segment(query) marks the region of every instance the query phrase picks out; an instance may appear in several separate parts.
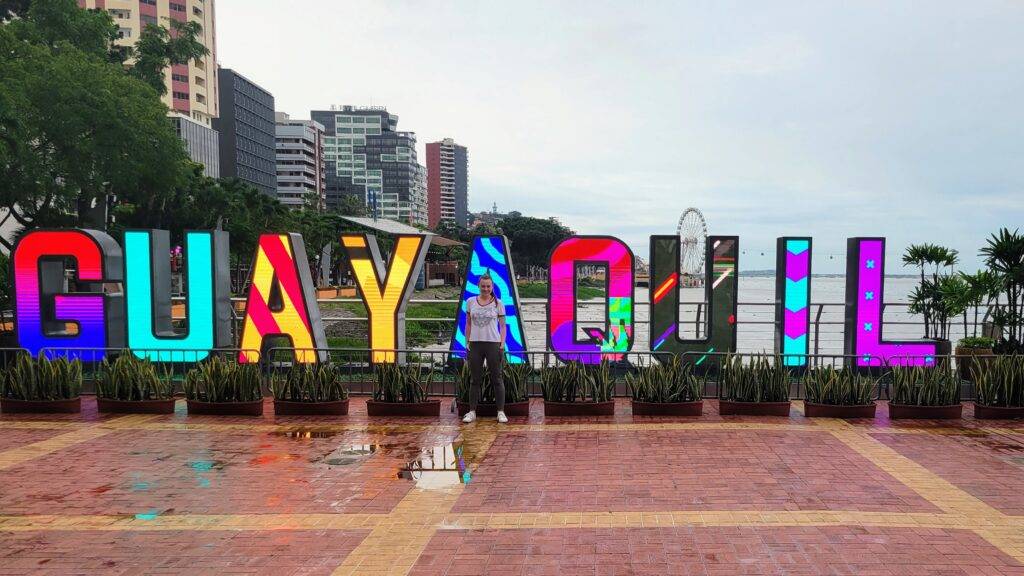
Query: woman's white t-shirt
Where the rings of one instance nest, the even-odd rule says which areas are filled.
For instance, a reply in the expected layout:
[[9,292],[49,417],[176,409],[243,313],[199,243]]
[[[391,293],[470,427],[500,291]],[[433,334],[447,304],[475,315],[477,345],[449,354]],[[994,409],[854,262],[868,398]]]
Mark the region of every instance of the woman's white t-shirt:
[[469,335],[469,342],[500,342],[501,338],[498,323],[498,316],[505,317],[505,310],[503,305],[497,298],[493,298],[488,304],[482,305],[478,302],[478,298],[474,296],[467,301],[467,311],[468,321],[472,323],[472,328]]

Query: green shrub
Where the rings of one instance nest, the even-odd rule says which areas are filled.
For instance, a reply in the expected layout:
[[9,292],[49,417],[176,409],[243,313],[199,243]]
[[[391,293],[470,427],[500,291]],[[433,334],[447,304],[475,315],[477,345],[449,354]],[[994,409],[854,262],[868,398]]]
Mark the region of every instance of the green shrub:
[[213,356],[188,372],[184,381],[184,391],[189,400],[208,402],[250,402],[262,399],[262,374],[260,365],[251,363],[240,364],[233,361],[225,360],[218,356]]
[[851,406],[873,404],[876,380],[870,376],[859,374],[853,369],[846,367],[837,370],[833,365],[807,371],[804,380],[806,395],[806,401],[817,404]]
[[417,363],[412,363],[405,365],[394,363],[382,363],[375,366],[377,379],[372,398],[377,401],[400,403],[412,403],[423,402],[427,400],[427,392],[434,375],[433,368]]
[[37,359],[27,354],[18,354],[4,373],[2,380],[2,397],[10,399],[32,401],[66,400],[80,396],[82,385],[82,364],[79,360],[70,361],[63,357],[51,360],[41,356]]
[[[502,366],[502,379],[505,391],[505,404],[528,401],[528,393],[527,388],[530,376],[534,373],[532,367],[527,363],[520,363],[514,364],[505,361]],[[465,362],[460,370],[456,393],[458,401],[464,404],[469,404],[471,377],[468,362]],[[488,366],[483,367],[480,402],[489,404],[495,403],[494,392],[490,382]]]
[[563,365],[544,368],[540,373],[543,396],[546,401],[555,402],[602,402],[612,400],[614,392],[615,383],[611,375],[611,363],[605,360],[597,365],[587,365],[575,362],[571,362]]
[[170,382],[164,380],[159,377],[155,365],[149,361],[140,359],[130,352],[119,355],[113,362],[108,358],[104,358],[96,377],[96,392],[98,397],[109,399],[125,401],[160,400],[173,398],[173,387]]
[[337,366],[327,363],[295,363],[285,372],[275,375],[271,383],[272,393],[277,400],[296,402],[330,402],[348,399],[348,391],[342,380],[340,371]]
[[918,367],[894,367],[890,374],[892,385],[892,397],[890,402],[894,404],[920,406],[945,406],[959,403],[959,397],[961,381],[948,367]]
[[976,402],[985,406],[1004,407],[1024,407],[1024,356],[1013,355],[1011,356],[1000,356],[981,362],[974,362],[971,370],[976,389]]
[[742,357],[730,355],[724,359],[720,372],[720,382],[722,389],[722,399],[739,402],[784,402],[789,400],[790,388],[790,370],[783,363],[780,357],[775,357],[773,362],[764,356],[756,356],[748,364],[744,364]]
[[959,340],[957,344],[957,347],[979,349],[992,349],[996,343],[994,339],[986,337],[966,337]]
[[627,374],[625,378],[633,400],[642,402],[672,403],[697,401],[702,398],[705,382],[694,374],[691,363],[683,363],[680,357],[675,355],[665,363],[659,363],[655,362],[648,366],[638,367],[636,374]]

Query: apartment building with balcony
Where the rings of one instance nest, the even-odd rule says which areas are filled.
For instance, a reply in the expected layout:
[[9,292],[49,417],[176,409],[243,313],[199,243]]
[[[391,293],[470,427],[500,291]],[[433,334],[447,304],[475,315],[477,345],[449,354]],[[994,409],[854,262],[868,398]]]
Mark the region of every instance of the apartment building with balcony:
[[468,155],[466,147],[456,144],[453,139],[447,138],[441,141],[426,144],[427,168],[427,190],[428,224],[430,228],[434,228],[442,221],[448,221],[467,228],[471,222],[468,210]]
[[326,179],[324,167],[324,126],[316,121],[292,119],[285,112],[275,112],[276,138],[277,198],[281,203],[293,209],[298,209],[304,206],[320,210],[324,208],[326,203]]

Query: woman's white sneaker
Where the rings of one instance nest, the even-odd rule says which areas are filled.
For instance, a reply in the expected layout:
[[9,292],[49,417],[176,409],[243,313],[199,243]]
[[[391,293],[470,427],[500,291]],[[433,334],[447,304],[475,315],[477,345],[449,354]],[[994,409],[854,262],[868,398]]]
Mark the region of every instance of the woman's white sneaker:
[[497,421],[500,423],[507,423],[508,419],[503,411],[498,411],[497,414]]
[[474,422],[476,418],[476,414],[475,411],[468,411],[461,421],[464,423],[470,423]]

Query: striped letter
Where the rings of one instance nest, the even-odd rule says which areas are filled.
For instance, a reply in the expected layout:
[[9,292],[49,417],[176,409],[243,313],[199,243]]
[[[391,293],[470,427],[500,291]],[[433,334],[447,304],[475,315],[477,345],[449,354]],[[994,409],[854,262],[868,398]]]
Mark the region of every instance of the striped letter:
[[519,301],[518,292],[507,240],[504,236],[480,236],[475,238],[457,315],[454,336],[451,343],[451,350],[454,356],[465,359],[467,349],[465,330],[467,319],[467,301],[479,294],[478,284],[481,276],[486,273],[493,279],[494,294],[505,307],[507,332],[505,349],[507,363],[521,363],[525,361],[526,344],[523,326],[518,305]]
[[[288,336],[295,351],[296,361],[300,363],[313,363],[326,359],[326,350],[316,353],[313,349],[326,349],[326,339],[315,297],[307,256],[301,234],[264,234],[260,236],[252,271],[242,335],[239,362],[259,362],[259,357],[252,352],[264,353],[265,338],[272,336]],[[271,298],[276,291],[280,298]]]
[[806,366],[809,341],[808,337],[810,325],[809,308],[811,284],[811,267],[812,239],[807,237],[783,237],[777,239],[776,298],[776,353],[782,354],[784,366]]
[[[35,356],[45,348],[54,348],[46,353],[49,358],[65,357],[70,360],[99,361],[105,357],[105,348],[120,348],[124,345],[123,300],[121,294],[104,292],[102,284],[122,282],[122,250],[112,238],[103,232],[91,230],[46,231],[37,230],[25,234],[16,244],[12,258],[15,302],[15,330],[19,344]],[[77,266],[77,280],[84,289],[70,294],[63,292],[65,276],[65,259],[73,259]],[[70,350],[74,348],[91,348],[96,350]]]

